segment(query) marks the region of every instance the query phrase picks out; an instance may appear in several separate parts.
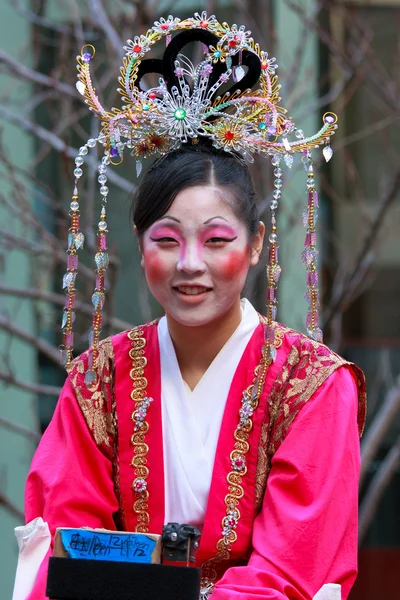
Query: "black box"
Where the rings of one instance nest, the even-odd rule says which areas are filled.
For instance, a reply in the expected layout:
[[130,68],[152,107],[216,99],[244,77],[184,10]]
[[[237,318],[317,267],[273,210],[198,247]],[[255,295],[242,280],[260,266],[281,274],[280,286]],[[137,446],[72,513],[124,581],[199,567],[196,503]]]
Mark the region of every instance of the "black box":
[[199,600],[201,569],[192,567],[181,567],[158,564],[144,564],[104,561],[100,560],[86,560],[50,557],[46,595],[52,600]]

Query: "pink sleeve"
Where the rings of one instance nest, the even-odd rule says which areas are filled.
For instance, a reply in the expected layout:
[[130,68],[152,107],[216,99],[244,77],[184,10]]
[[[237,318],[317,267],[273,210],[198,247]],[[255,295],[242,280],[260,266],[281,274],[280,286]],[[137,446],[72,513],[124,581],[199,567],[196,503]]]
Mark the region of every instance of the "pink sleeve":
[[[79,527],[83,526],[116,529],[112,515],[118,511],[118,504],[114,491],[111,462],[98,448],[89,431],[69,380],[66,381],[52,420],[45,432],[33,459],[26,486],[25,501],[26,522],[40,516],[48,523],[52,536],[58,526]],[[40,567],[34,588],[26,600],[45,600],[48,555]]]
[[342,587],[342,600],[347,598],[357,573],[358,476],[360,463],[357,421],[357,387],[351,370],[343,366],[329,377],[302,409],[290,428],[286,438],[274,456],[261,513],[254,522],[253,539],[253,551],[247,566],[228,569],[212,593],[212,600],[311,600],[324,583],[339,583]]

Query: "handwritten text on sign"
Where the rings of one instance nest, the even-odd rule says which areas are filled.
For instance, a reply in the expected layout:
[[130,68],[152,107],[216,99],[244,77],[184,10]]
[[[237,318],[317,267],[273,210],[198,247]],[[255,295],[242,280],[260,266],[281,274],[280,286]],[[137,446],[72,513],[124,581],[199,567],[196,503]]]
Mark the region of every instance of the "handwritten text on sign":
[[63,545],[71,558],[125,562],[142,563],[151,563],[151,557],[157,542],[145,535],[137,535],[87,531],[80,529],[66,529],[61,531],[61,537]]

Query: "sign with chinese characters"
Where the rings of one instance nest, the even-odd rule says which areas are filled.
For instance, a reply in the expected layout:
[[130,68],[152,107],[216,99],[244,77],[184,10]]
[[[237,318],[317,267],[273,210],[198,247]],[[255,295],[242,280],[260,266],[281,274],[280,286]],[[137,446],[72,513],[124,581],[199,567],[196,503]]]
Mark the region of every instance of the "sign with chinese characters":
[[82,559],[139,563],[160,563],[161,536],[156,535],[114,531],[79,528],[60,528],[56,530],[54,556]]

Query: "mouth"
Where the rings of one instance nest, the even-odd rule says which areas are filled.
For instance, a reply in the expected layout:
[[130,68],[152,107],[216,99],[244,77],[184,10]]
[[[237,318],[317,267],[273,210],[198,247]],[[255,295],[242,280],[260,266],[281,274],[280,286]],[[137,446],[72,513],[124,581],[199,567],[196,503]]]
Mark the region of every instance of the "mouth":
[[177,291],[181,294],[191,296],[198,296],[207,293],[211,291],[211,288],[210,288],[203,286],[183,285],[181,286],[174,286],[174,288],[173,289]]

